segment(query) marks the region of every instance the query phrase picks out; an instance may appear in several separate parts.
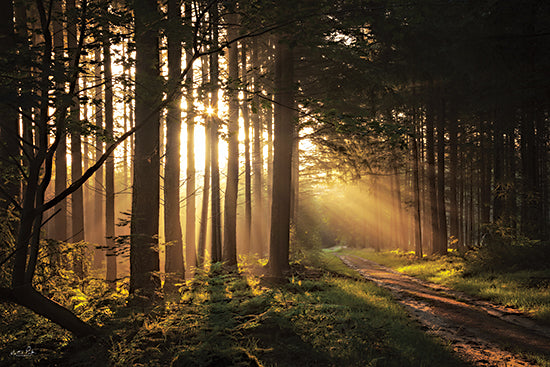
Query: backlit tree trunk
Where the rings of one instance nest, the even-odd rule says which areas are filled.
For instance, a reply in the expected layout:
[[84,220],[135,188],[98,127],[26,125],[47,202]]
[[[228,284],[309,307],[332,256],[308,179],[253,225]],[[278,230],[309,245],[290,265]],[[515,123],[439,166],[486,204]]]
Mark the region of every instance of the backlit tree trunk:
[[[83,189],[81,188],[72,194],[72,229],[71,242],[77,243],[85,240],[84,225],[84,208]],[[82,176],[82,147],[80,134],[75,128],[71,133],[71,181],[74,182]],[[73,60],[77,47],[77,25],[75,21],[71,20],[68,26],[68,44],[70,55]],[[73,265],[73,270],[79,277],[83,278],[85,274],[84,259],[84,254],[82,253],[75,257]],[[76,127],[80,122],[80,104],[78,99],[75,97],[70,110],[70,119]],[[76,10],[75,0],[67,0],[67,10],[72,11]]]
[[[187,271],[191,271],[197,265],[196,244],[196,230],[195,221],[196,215],[195,211],[196,205],[196,180],[195,157],[195,118],[193,89],[193,72],[186,73],[186,99],[187,109],[186,113],[187,131],[187,165],[186,204],[186,216],[185,245],[186,251],[185,256]],[[185,3],[185,18],[191,21],[192,9],[192,5],[189,3]],[[192,50],[189,46],[186,50],[186,60],[190,60],[192,56]]]
[[159,19],[156,0],[136,0],[135,4],[136,82],[136,105],[135,112],[136,126],[142,126],[135,134],[134,173],[132,200],[132,211],[130,257],[130,294],[139,293],[147,298],[153,298],[160,285],[159,270],[159,254],[158,250],[160,162],[159,155],[160,129],[160,113],[152,108],[158,104],[161,98],[161,86],[159,82],[159,46],[158,33],[156,27]]
[[275,75],[275,87],[276,91],[274,143],[274,176],[269,257],[269,268],[273,276],[279,277],[289,266],[289,234],[291,202],[292,149],[295,129],[293,118],[294,97],[293,88],[294,63],[292,50],[287,43],[280,41],[276,46]]
[[[111,283],[111,287],[116,287],[117,271],[117,261],[115,243],[115,178],[114,157],[111,155],[107,160],[105,164],[105,232],[106,238],[105,240],[107,248],[106,253],[106,280]],[[113,86],[112,79],[111,56],[111,48],[107,30],[105,29],[103,43],[103,54],[105,81],[105,133],[112,141],[114,131]]]
[[[176,98],[168,104],[166,120],[166,147],[164,181],[164,224],[166,248],[165,271],[167,275],[165,286],[172,286],[176,282],[184,278],[185,274],[183,258],[183,252],[182,233],[180,217],[180,160],[181,108],[181,98]],[[180,83],[179,79],[181,72],[182,46],[179,25],[181,21],[181,9],[179,0],[168,0],[168,9],[168,83],[171,88]]]
[[[237,238],[236,234],[237,220],[237,206],[238,186],[239,164],[239,143],[238,139],[239,127],[238,116],[239,118],[239,104],[237,88],[238,86],[239,68],[238,59],[239,61],[238,45],[235,43],[229,47],[228,54],[228,82],[229,86],[228,93],[228,148],[227,181],[225,195],[224,226],[223,261],[230,266],[236,265],[237,261]],[[228,30],[228,40],[231,41],[238,37],[238,29],[236,25],[231,25]],[[227,18],[228,24],[237,24],[238,18],[236,14],[230,14]],[[229,8],[229,12],[235,11]]]
[[[211,252],[212,262],[218,262],[222,260],[221,215],[220,188],[219,155],[219,135],[220,121],[218,115],[218,94],[219,72],[219,66],[218,53],[211,53],[210,58],[211,107],[213,110],[213,114],[210,119],[211,128],[210,132],[211,136],[210,148],[211,152],[211,195],[212,236],[211,241]],[[218,48],[218,26],[219,20],[218,3],[216,0],[211,7],[209,13],[212,26],[212,36],[211,45],[212,49]]]

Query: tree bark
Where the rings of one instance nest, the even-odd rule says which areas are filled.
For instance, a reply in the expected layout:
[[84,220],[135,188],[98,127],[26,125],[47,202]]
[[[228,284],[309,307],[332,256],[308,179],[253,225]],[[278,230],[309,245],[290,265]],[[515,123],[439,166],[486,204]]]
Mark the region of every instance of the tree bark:
[[[224,221],[224,245],[222,253],[222,260],[229,266],[233,266],[237,264],[237,236],[236,232],[237,224],[237,207],[239,164],[239,142],[238,138],[239,128],[239,123],[238,119],[239,115],[238,85],[239,71],[239,56],[237,43],[233,43],[229,48],[228,53],[228,96],[229,100],[228,105],[228,153],[227,176],[225,196]],[[238,29],[236,25],[238,21],[238,17],[236,13],[232,13],[235,9],[229,9],[230,14],[226,17],[229,25],[227,38],[230,42],[238,37]]]
[[[166,120],[166,147],[164,181],[164,226],[166,247],[165,256],[165,271],[167,275],[165,284],[165,288],[170,287],[176,282],[180,282],[185,276],[183,254],[182,231],[180,217],[180,164],[181,158],[180,154],[181,116],[181,98],[176,98],[168,104]],[[168,0],[168,86],[175,87],[180,82],[182,51],[182,42],[180,34],[181,10],[179,0]]]
[[[115,173],[114,160],[113,155],[110,155],[105,164],[105,213],[106,259],[106,281],[110,283],[111,287],[116,287],[117,271],[117,260],[115,244],[115,181],[114,177]],[[111,60],[111,50],[110,41],[107,34],[103,35],[103,54],[105,81],[105,112],[105,132],[110,142],[113,138],[114,128],[113,90]],[[103,31],[107,33],[107,29]]]
[[[55,156],[55,196],[59,194],[67,187],[67,147],[65,129],[66,131],[65,121],[58,117],[56,121],[56,129],[62,132],[61,139],[57,148]],[[56,61],[55,66],[57,75],[64,75],[64,67],[63,63],[65,42],[64,41],[64,32],[62,20],[62,4],[60,0],[53,3],[53,20],[52,24],[54,53]],[[54,239],[65,242],[68,238],[67,209],[67,201],[63,200],[56,206],[55,211],[58,212],[54,220]],[[64,80],[56,79],[56,89],[65,92],[65,85]],[[55,253],[53,256],[55,263],[60,261],[60,255],[57,253],[58,249],[54,249]],[[58,107],[61,105],[62,101],[55,101]]]
[[[104,167],[102,167],[94,174],[94,192],[93,205],[94,209],[93,224],[94,232],[93,241],[96,245],[93,258],[94,268],[99,269],[102,265],[105,256],[105,252],[99,249],[97,245],[105,245],[105,233],[103,220],[104,216],[103,214],[104,210],[103,200],[104,186]],[[94,99],[103,100],[103,93],[101,73],[101,49],[96,49],[94,57],[96,62],[94,70],[95,78],[95,94]],[[95,104],[95,127],[100,133],[104,127],[103,108],[101,104]],[[94,157],[96,162],[103,153],[103,141],[100,134],[96,135]]]
[[135,4],[136,82],[135,96],[136,100],[135,117],[137,123],[144,124],[135,134],[134,173],[132,200],[131,241],[130,248],[130,294],[139,293],[149,299],[153,299],[160,285],[159,270],[158,235],[159,223],[159,206],[160,162],[159,152],[160,134],[160,113],[152,108],[161,101],[161,86],[159,82],[160,71],[159,62],[159,43],[156,25],[159,19],[156,0],[136,0]]
[[432,108],[428,108],[428,111],[426,115],[426,152],[428,196],[427,200],[427,208],[429,208],[430,218],[430,224],[432,239],[431,254],[437,254],[438,250],[438,229],[439,219],[437,211],[438,204],[437,199],[436,182],[435,159],[434,128],[434,116]]
[[[187,271],[190,271],[197,266],[196,241],[196,182],[195,155],[195,118],[193,90],[193,73],[191,68],[191,72],[187,73],[186,78],[186,96],[187,112],[186,116],[187,124],[187,173],[186,196],[186,218],[185,241],[186,250],[185,255]],[[189,3],[185,3],[185,18],[191,22],[192,12],[192,5]],[[192,59],[192,48],[188,47],[186,51],[186,60]]]
[[251,121],[253,129],[252,162],[252,189],[253,201],[251,245],[251,252],[262,256],[264,252],[264,240],[263,215],[264,211],[263,200],[263,173],[263,162],[261,148],[261,140],[262,132],[260,116],[259,95],[260,91],[259,72],[259,46],[257,38],[252,39],[251,56],[251,62],[253,70],[252,74],[253,78],[253,87],[254,93],[252,102]]
[[[244,150],[245,170],[245,223],[243,247],[246,254],[252,251],[251,247],[252,203],[251,180],[250,131],[249,104],[249,97],[246,93],[242,102],[242,110],[244,130]],[[246,43],[242,40],[241,67],[242,83],[248,87],[248,77],[246,47]]]
[[[210,147],[211,143],[211,135],[210,128],[211,130],[210,118],[206,117],[205,120],[205,142],[204,147],[205,155],[204,170],[203,189],[201,209],[201,216],[199,232],[197,255],[197,266],[200,267],[204,266],[206,247],[206,243],[208,223],[208,212],[210,191],[211,173],[211,151]],[[207,65],[207,57],[202,57],[202,64],[203,74],[202,78],[204,84],[208,81]]]
[[413,190],[414,212],[414,224],[415,254],[417,258],[423,258],[422,232],[421,209],[420,195],[419,162],[419,152],[418,148],[417,137],[413,135],[412,139],[413,159]]
[[[211,129],[211,140],[210,144],[211,154],[211,205],[212,227],[211,252],[212,262],[218,262],[222,260],[221,214],[220,189],[219,156],[219,130],[218,105],[219,64],[218,54],[213,52],[210,56],[210,74],[211,96],[211,107],[213,110],[213,114],[210,119]],[[218,39],[219,35],[218,26],[219,21],[218,2],[215,0],[210,9],[210,21],[212,24],[212,33],[211,46],[215,50],[218,46]]]
[[276,59],[275,64],[276,72],[276,91],[274,143],[274,177],[271,222],[271,229],[269,259],[269,266],[271,274],[276,277],[280,277],[284,271],[289,268],[289,241],[291,186],[292,160],[292,148],[295,128],[293,119],[294,95],[293,91],[294,71],[293,51],[288,44],[280,40],[276,47]]
[[444,255],[447,253],[447,223],[446,216],[445,193],[445,127],[446,123],[445,106],[445,101],[441,101],[440,113],[437,119],[437,198],[438,231],[437,254]]
[[[72,201],[72,230],[71,241],[76,243],[84,241],[85,237],[84,220],[84,206],[83,189],[81,188],[73,193],[71,197]],[[74,128],[71,132],[71,181],[74,182],[82,176],[82,147],[80,133]],[[77,25],[75,20],[69,22],[68,29],[68,46],[71,59],[74,59],[77,48]],[[80,278],[84,278],[86,271],[84,257],[85,253],[78,253],[73,260],[73,270]],[[74,98],[70,110],[70,118],[75,127],[80,124],[80,104],[78,98]],[[76,8],[75,0],[67,0],[67,9],[74,11]]]

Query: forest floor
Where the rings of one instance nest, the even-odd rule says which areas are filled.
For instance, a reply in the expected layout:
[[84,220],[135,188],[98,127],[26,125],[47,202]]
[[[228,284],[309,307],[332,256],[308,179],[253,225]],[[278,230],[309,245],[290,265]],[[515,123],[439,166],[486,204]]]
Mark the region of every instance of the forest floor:
[[390,291],[395,299],[407,309],[410,315],[418,321],[426,332],[442,339],[465,361],[480,366],[537,366],[536,356],[542,356],[542,360],[550,358],[550,327],[542,325],[518,310],[494,304],[451,289],[444,286],[420,280],[403,274],[369,260],[354,255],[339,255],[340,259],[351,268],[357,271],[366,279]]

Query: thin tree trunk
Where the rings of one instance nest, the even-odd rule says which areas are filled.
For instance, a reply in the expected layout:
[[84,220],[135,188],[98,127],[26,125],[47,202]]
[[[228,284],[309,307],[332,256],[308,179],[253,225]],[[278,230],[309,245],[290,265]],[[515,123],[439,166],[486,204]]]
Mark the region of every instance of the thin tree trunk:
[[439,219],[437,211],[437,197],[436,184],[435,161],[434,127],[434,116],[430,107],[426,115],[426,151],[427,173],[428,199],[427,204],[431,218],[430,223],[432,238],[431,254],[437,254],[438,250],[438,229]]
[[[115,182],[114,177],[115,173],[114,164],[114,158],[111,154],[105,163],[105,219],[106,251],[106,281],[110,283],[111,287],[115,288],[117,276],[117,261],[115,243]],[[103,54],[105,81],[105,132],[109,139],[113,139],[114,129],[113,86],[112,77],[110,41],[106,30],[104,30],[103,49]]]
[[[164,226],[166,247],[165,256],[165,270],[167,276],[164,288],[169,289],[176,282],[180,282],[185,276],[183,254],[182,231],[180,217],[180,164],[181,158],[180,154],[181,116],[181,98],[176,98],[168,104],[166,123],[166,147],[164,181]],[[182,46],[179,25],[181,21],[181,9],[179,0],[168,0],[168,20],[169,24],[168,43],[168,84],[173,87],[180,82],[179,77],[181,73]]]
[[262,256],[264,252],[263,240],[264,236],[263,221],[263,215],[264,211],[263,202],[263,191],[262,174],[263,162],[261,148],[261,139],[262,133],[259,109],[260,109],[259,102],[260,85],[259,78],[259,47],[257,39],[253,38],[251,53],[253,72],[253,86],[254,90],[252,114],[251,118],[252,122],[253,132],[252,161],[252,183],[253,201],[252,226],[252,240],[251,247],[252,253],[256,253]]
[[[245,179],[245,231],[243,247],[245,249],[244,253],[248,253],[251,252],[251,236],[252,214],[251,172],[250,149],[250,123],[248,103],[248,96],[246,93],[242,102],[242,110],[245,138],[244,138]],[[242,83],[246,86],[248,86],[247,82],[248,80],[246,48],[246,43],[242,40],[241,67]]]
[[[67,187],[67,147],[65,131],[66,127],[63,119],[57,118],[56,125],[56,129],[63,132],[55,155],[55,195],[59,194]],[[62,61],[64,57],[63,51],[64,47],[64,35],[63,24],[61,19],[62,13],[62,5],[60,1],[53,2],[53,13],[54,15],[52,24],[54,53],[57,60],[55,66],[57,75],[63,75],[64,67]],[[59,241],[65,241],[68,239],[67,206],[67,201],[63,200],[56,206],[55,211],[58,212],[54,220],[54,229],[55,233],[54,238]],[[65,90],[65,85],[63,80],[56,80],[56,89],[63,91]],[[59,254],[54,254],[54,261],[58,263],[61,259]],[[57,106],[61,105],[62,101],[56,101]]]
[[[196,213],[196,180],[195,157],[195,118],[193,88],[193,73],[192,70],[186,74],[186,95],[187,113],[186,117],[187,123],[187,170],[186,199],[186,228],[185,232],[186,248],[185,257],[186,259],[187,271],[190,271],[197,266],[197,258],[195,245],[196,243],[196,227],[195,223]],[[185,3],[185,17],[190,23],[192,14],[192,7],[190,3]],[[186,51],[186,59],[190,60],[192,56],[192,50],[190,46]]]
[[[222,260],[221,214],[220,191],[219,154],[219,128],[218,107],[219,62],[217,53],[212,53],[210,59],[211,108],[215,111],[210,119],[211,129],[211,143],[210,147],[211,151],[211,177],[212,181],[211,188],[212,191],[211,204],[212,228],[211,251],[212,262],[218,262]],[[218,3],[216,0],[210,9],[210,21],[212,24],[212,34],[211,47],[215,50],[218,46],[218,24],[219,20]]]
[[423,256],[422,231],[421,210],[420,196],[421,197],[420,189],[419,168],[419,153],[418,148],[417,137],[413,135],[412,139],[413,159],[413,189],[414,211],[414,221],[415,254],[417,258],[422,258]]
[[438,235],[437,253],[443,255],[447,253],[447,223],[446,216],[445,193],[445,126],[446,122],[445,109],[445,101],[441,101],[441,111],[437,121],[438,125],[437,130],[437,197]]
[[449,123],[449,149],[450,147],[449,155],[449,176],[450,180],[449,184],[450,188],[450,203],[450,241],[452,246],[456,249],[460,248],[459,237],[458,196],[457,198],[458,188],[458,141],[457,143],[458,135],[458,120],[454,119]]
[[[228,105],[228,153],[227,176],[225,196],[224,244],[222,255],[222,260],[229,266],[233,266],[237,264],[237,237],[236,233],[237,221],[237,207],[239,164],[239,143],[238,139],[239,127],[238,117],[239,117],[238,83],[239,71],[239,56],[237,42],[229,47],[228,54],[228,73],[229,83],[228,96],[229,100]],[[232,13],[233,9],[229,9],[230,14],[227,16],[227,20],[230,25],[228,29],[228,40],[231,41],[238,37],[238,30],[236,25],[238,21],[237,15]]]
[[[72,194],[72,227],[71,242],[77,243],[83,241],[85,237],[84,226],[84,208],[83,189],[81,188]],[[75,128],[71,133],[71,181],[74,182],[82,176],[82,153],[81,138],[78,131]],[[77,25],[75,21],[71,21],[68,26],[68,45],[72,60],[77,48]],[[84,253],[78,253],[73,260],[73,269],[76,275],[83,279],[86,271],[84,263]],[[80,122],[80,104],[78,98],[75,98],[70,110],[70,118],[76,127]],[[76,10],[75,0],[67,0],[67,10],[72,11]]]
[[[102,167],[94,174],[94,197],[93,201],[94,205],[94,219],[93,223],[94,227],[94,234],[93,241],[96,245],[94,252],[94,268],[99,269],[102,265],[105,255],[104,251],[100,250],[97,245],[105,245],[105,234],[103,226],[103,212],[104,208],[103,203],[103,196],[104,188],[103,184],[104,178],[104,168]],[[101,51],[98,47],[95,52],[95,60],[96,64],[94,69],[95,79],[95,99],[99,100],[103,100],[103,93],[101,73]],[[103,127],[103,107],[99,104],[95,104],[95,126],[98,131],[102,131]],[[94,160],[97,161],[103,153],[103,141],[99,133],[95,140]]]
[[[206,243],[208,222],[208,212],[210,191],[211,173],[211,151],[210,147],[211,143],[211,135],[210,128],[211,130],[210,118],[205,118],[205,144],[204,149],[205,153],[204,172],[203,189],[201,209],[201,216],[199,232],[197,255],[197,267],[203,267],[205,260]],[[206,56],[201,59],[202,64],[201,67],[203,72],[202,77],[203,84],[206,85],[208,78],[208,58]]]

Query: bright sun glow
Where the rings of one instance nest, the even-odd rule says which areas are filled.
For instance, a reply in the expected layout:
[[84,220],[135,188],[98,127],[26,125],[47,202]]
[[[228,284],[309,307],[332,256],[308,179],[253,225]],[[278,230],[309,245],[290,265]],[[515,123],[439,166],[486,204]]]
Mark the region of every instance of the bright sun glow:
[[207,115],[211,116],[214,115],[215,111],[213,107],[212,106],[208,106],[206,109],[206,111]]

